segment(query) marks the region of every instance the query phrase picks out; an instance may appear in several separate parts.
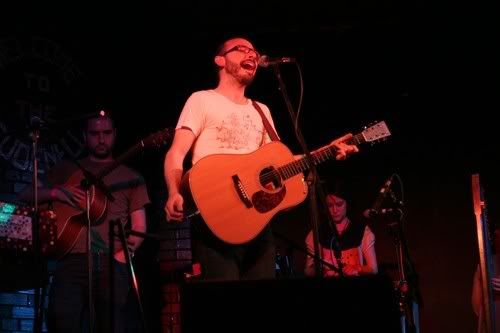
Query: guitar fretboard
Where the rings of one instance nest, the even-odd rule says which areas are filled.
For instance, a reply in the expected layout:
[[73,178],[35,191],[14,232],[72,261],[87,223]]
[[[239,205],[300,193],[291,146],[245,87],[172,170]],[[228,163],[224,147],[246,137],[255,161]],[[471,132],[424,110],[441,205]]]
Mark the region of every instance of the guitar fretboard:
[[[335,154],[337,150],[333,145],[328,145],[317,150],[311,154],[311,159],[306,156],[284,165],[276,169],[269,173],[263,174],[261,177],[261,183],[267,183],[274,179],[279,175],[279,179],[286,180],[311,168],[310,160],[312,161],[313,165],[317,165],[330,159],[335,158]],[[361,133],[356,135],[355,135],[345,141],[345,143],[350,144],[358,145],[366,141]]]
[[118,157],[112,163],[108,165],[103,169],[96,175],[96,178],[101,179],[111,172],[118,166],[135,154],[146,145],[143,143],[145,142],[141,141],[140,142],[136,144]]

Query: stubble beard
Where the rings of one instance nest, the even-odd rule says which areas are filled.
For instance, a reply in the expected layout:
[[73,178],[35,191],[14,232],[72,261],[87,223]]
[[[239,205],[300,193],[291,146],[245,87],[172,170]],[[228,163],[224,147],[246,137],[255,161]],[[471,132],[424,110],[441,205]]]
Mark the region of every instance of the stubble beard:
[[248,86],[252,83],[255,77],[255,75],[250,74],[246,75],[242,75],[240,72],[241,66],[238,64],[228,62],[225,68],[226,72],[235,78],[241,85]]

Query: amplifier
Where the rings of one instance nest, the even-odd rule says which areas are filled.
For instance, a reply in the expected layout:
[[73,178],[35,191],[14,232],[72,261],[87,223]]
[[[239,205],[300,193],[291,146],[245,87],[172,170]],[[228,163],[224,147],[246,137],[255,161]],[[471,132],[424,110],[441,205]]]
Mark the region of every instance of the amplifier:
[[[0,201],[0,249],[7,249],[25,252],[33,252],[32,224],[34,208],[29,206],[24,206]],[[39,210],[39,238],[41,254],[50,254],[55,248],[55,244],[57,236],[56,214],[50,210]]]

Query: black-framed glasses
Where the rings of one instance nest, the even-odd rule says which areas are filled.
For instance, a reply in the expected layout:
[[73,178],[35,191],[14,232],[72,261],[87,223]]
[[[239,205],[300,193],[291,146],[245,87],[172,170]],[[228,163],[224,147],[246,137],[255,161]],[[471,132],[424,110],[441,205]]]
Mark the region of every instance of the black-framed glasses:
[[260,58],[260,55],[258,51],[256,51],[256,50],[244,45],[237,45],[220,54],[222,56],[224,56],[231,52],[237,51],[245,54],[254,53],[256,57],[256,58]]

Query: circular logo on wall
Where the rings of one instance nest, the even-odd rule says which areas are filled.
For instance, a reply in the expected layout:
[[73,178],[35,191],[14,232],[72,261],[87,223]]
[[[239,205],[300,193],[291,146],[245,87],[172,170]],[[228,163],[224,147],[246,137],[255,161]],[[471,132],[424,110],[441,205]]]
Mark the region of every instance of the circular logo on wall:
[[2,111],[0,124],[0,195],[6,198],[12,197],[31,181],[32,175],[35,149],[38,163],[39,176],[43,177],[48,169],[63,159],[72,159],[80,156],[84,148],[82,135],[76,115],[82,113],[81,105],[85,105],[84,100],[85,92],[82,73],[70,56],[58,43],[45,38],[34,36],[7,36],[0,39],[0,107]]

